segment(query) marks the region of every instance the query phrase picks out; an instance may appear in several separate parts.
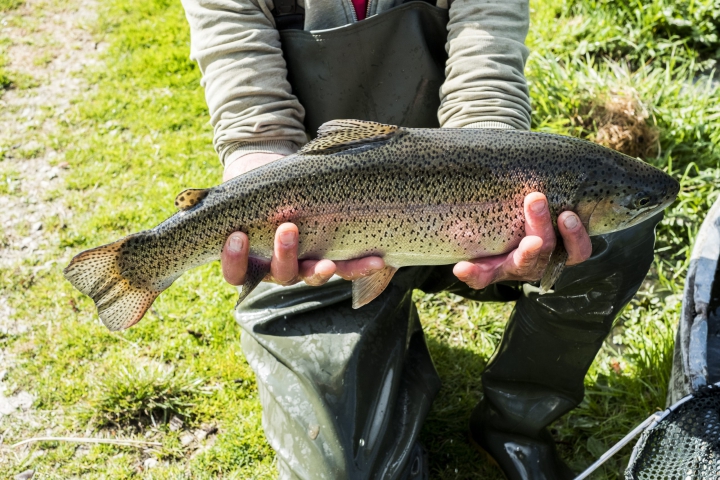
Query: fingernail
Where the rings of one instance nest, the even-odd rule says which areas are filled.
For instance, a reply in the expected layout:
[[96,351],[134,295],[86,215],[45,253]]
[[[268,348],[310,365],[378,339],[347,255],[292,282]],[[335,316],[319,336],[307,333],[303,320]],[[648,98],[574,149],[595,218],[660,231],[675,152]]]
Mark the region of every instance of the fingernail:
[[294,245],[295,243],[295,233],[290,231],[285,231],[287,232],[283,232],[280,236],[280,241],[284,247],[290,247]]
[[574,215],[569,215],[563,221],[564,225],[567,229],[572,230],[576,228],[579,222],[578,223],[578,218]]
[[236,235],[232,235],[229,240],[228,247],[229,252],[233,254],[237,254],[241,252],[243,247],[243,241],[242,237]]
[[534,213],[539,214],[543,213],[546,207],[546,202],[543,200],[538,200],[530,204],[530,208]]

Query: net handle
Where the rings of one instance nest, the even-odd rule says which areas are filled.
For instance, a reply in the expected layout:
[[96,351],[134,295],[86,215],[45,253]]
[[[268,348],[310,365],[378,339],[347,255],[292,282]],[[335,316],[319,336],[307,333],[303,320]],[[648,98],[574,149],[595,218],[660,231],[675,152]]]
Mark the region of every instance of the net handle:
[[644,430],[653,426],[663,417],[665,412],[659,412],[649,417],[629,433],[606,452],[594,463],[579,475],[574,480],[582,480],[586,478],[631,441]]

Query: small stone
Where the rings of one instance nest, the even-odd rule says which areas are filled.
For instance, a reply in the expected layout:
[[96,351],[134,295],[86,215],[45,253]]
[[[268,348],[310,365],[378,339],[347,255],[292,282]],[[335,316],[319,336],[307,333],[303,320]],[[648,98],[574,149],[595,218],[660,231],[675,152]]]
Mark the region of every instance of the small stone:
[[41,222],[36,222],[32,224],[31,229],[33,231],[38,231],[42,230],[43,226],[43,223]]
[[34,477],[34,470],[30,469],[28,469],[14,476],[14,480],[28,480]]
[[181,429],[183,427],[184,423],[179,417],[175,416],[174,416],[170,419],[169,424],[169,429],[172,431],[177,431]]
[[206,432],[207,435],[212,435],[217,433],[218,432],[218,428],[216,425],[212,424],[204,424],[200,427]]
[[158,461],[156,458],[150,457],[143,462],[143,465],[145,469],[150,469],[154,468],[158,465]]
[[14,396],[6,397],[0,394],[0,415],[10,415],[19,408],[25,410],[29,409],[34,401],[34,397],[28,392],[21,392]]
[[318,435],[320,430],[320,426],[318,425],[311,425],[308,430],[308,435],[310,439],[315,440],[316,439]]
[[79,447],[78,447],[75,452],[73,456],[75,458],[81,458],[89,454],[90,450],[89,446],[83,445]]
[[15,396],[17,405],[24,410],[30,409],[35,399],[33,395],[27,392],[20,392]]
[[195,441],[195,436],[191,433],[187,433],[183,434],[180,439],[181,445],[184,447],[186,447]]
[[[43,450],[35,450],[31,455],[32,458],[34,459],[46,455],[47,451]],[[47,435],[50,436],[52,435]]]

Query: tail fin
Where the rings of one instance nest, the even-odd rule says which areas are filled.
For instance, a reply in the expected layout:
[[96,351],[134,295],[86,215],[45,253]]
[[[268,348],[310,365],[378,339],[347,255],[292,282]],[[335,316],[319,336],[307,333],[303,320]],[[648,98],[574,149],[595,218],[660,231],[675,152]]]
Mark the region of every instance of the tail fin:
[[119,330],[127,328],[138,322],[144,315],[160,292],[145,288],[131,285],[130,281],[122,275],[118,263],[118,259],[121,254],[122,244],[127,241],[129,236],[116,242],[85,251],[74,257],[64,272],[65,277],[70,281],[75,288],[92,298],[96,305],[99,316],[105,325],[111,330]]

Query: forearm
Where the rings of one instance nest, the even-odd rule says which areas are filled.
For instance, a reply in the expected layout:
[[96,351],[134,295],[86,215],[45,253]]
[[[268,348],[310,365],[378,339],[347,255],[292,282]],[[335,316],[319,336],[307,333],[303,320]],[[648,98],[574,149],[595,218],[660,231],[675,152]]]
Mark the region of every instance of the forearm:
[[251,152],[241,156],[233,154],[230,154],[226,159],[223,177],[223,181],[227,181],[237,176],[283,157],[282,154],[262,152]]
[[446,47],[449,57],[446,67],[446,80],[440,91],[441,103],[438,113],[440,125],[447,128],[472,127],[515,128],[529,130],[531,110],[527,86],[523,72],[528,50],[524,44],[529,24],[529,6],[527,0],[486,1],[470,0],[456,0],[451,4],[448,28],[448,41]]
[[191,58],[197,61],[203,76],[202,81],[214,131],[214,145],[223,163],[234,151],[236,156],[254,151],[287,155],[306,142],[303,124],[304,110],[291,91],[280,44],[279,34],[273,23],[272,16],[263,0],[182,0],[191,29]]

